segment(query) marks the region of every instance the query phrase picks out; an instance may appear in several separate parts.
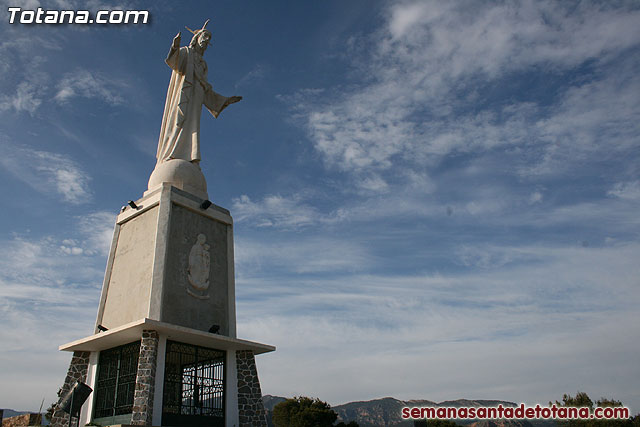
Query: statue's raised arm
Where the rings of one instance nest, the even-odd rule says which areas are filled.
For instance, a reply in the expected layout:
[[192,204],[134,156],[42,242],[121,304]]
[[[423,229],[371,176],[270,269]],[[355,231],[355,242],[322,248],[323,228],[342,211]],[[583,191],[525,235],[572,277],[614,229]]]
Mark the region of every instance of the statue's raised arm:
[[157,160],[158,164],[174,159],[181,159],[197,164],[201,161],[200,150],[200,120],[203,104],[215,118],[229,105],[239,101],[243,98],[239,96],[226,97],[215,92],[207,79],[208,68],[203,56],[211,40],[211,33],[206,27],[208,20],[201,29],[195,31],[189,30],[194,34],[188,47],[180,47],[181,33],[177,34],[174,38],[165,62],[172,69],[172,73],[167,93],[157,152]]

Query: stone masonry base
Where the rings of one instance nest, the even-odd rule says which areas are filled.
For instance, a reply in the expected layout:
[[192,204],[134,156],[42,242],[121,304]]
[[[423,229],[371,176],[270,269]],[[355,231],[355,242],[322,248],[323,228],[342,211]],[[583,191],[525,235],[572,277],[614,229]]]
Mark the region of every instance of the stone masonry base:
[[[71,388],[77,381],[86,382],[90,353],[86,352],[74,351],[67,374],[63,385],[58,392],[59,398],[62,398]],[[51,427],[64,427],[68,425],[69,415],[56,407],[50,423]],[[76,425],[77,419],[75,416],[72,421],[72,425]]]
[[265,408],[262,401],[262,395],[253,351],[236,351],[238,398],[239,422],[240,427],[267,427]]
[[159,340],[157,331],[149,330],[144,330],[143,332],[139,356],[131,424],[136,425],[151,426],[152,422],[154,393],[157,363],[158,343]]
[[[131,424],[137,426],[152,426],[152,421],[154,394],[154,387],[156,375],[159,336],[157,332],[152,330],[144,330],[143,332],[139,355]],[[248,350],[236,351],[238,403],[238,418],[240,427],[267,427],[266,414],[262,400],[262,394],[253,351]],[[64,384],[58,393],[60,397],[64,396],[77,381],[86,382],[90,353],[75,351],[73,355]],[[64,427],[68,425],[68,414],[56,408],[51,421],[51,427]],[[74,417],[72,421],[73,426],[78,420]]]

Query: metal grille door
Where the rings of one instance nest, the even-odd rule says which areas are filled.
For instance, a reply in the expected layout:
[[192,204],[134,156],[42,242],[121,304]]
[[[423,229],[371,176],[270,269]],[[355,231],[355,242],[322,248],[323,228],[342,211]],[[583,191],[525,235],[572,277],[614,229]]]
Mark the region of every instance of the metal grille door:
[[175,426],[215,426],[224,424],[224,402],[225,352],[221,351],[177,342],[167,341],[163,401],[163,424]]
[[132,413],[140,345],[139,341],[100,352],[95,391],[96,396],[94,418],[114,417],[114,416]]

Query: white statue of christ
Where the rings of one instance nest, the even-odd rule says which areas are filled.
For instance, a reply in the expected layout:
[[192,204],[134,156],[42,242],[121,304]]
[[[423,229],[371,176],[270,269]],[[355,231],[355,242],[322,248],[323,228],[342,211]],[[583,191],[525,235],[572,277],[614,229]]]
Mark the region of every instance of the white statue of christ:
[[157,160],[158,164],[174,159],[181,159],[197,164],[201,161],[200,148],[200,119],[203,104],[215,118],[229,105],[242,100],[240,96],[225,97],[213,91],[211,84],[207,80],[207,65],[203,58],[204,53],[211,40],[211,34],[206,28],[208,19],[202,28],[196,31],[189,30],[194,34],[189,46],[180,47],[181,33],[176,34],[165,62],[173,69],[167,94],[157,153]]

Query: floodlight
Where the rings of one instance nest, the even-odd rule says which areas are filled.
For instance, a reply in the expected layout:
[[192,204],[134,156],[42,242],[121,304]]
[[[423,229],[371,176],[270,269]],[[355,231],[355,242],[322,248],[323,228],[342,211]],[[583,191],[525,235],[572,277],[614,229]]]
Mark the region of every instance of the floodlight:
[[77,381],[71,389],[60,402],[58,405],[59,408],[72,416],[78,415],[82,406],[93,390],[87,385],[79,381]]

